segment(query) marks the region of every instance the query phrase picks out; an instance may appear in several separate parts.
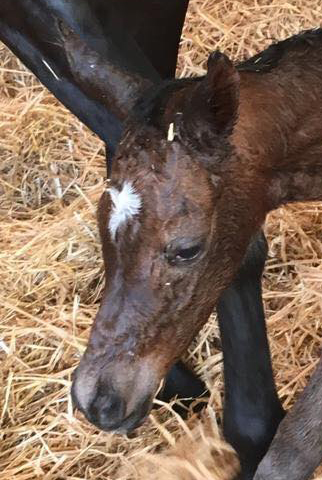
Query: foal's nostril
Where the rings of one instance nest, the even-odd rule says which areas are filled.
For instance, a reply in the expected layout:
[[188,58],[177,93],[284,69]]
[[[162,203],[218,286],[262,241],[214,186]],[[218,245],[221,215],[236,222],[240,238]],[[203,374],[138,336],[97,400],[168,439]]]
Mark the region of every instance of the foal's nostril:
[[88,411],[88,416],[90,421],[97,425],[101,428],[105,430],[116,429],[125,417],[125,412],[126,408],[125,403],[119,396],[114,393],[109,393],[104,394],[98,393],[96,397],[93,401]]

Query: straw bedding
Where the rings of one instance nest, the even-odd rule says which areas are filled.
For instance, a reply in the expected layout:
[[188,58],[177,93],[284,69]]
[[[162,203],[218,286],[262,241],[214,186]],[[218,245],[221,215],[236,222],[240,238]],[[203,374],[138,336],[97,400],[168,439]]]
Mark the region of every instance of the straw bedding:
[[[60,105],[15,58],[6,48],[0,46],[0,283],[0,359],[1,363],[0,380],[0,479],[112,479],[157,478],[156,472],[167,479],[229,479],[237,464],[229,447],[220,441],[219,427],[222,404],[222,355],[218,345],[218,328],[214,317],[191,346],[188,360],[206,381],[212,393],[205,426],[201,427],[195,415],[185,424],[166,406],[151,415],[149,421],[129,438],[100,432],[86,422],[80,414],[73,415],[69,394],[71,375],[85,347],[91,324],[97,309],[103,282],[103,270],[95,218],[95,205],[104,186],[104,152],[102,143]],[[322,277],[322,203],[289,206],[272,213],[267,220],[266,231],[271,248],[264,279],[264,296],[274,368],[280,395],[286,408],[290,407],[312,373],[321,351]],[[179,61],[179,75],[202,74],[207,53],[216,48],[227,51],[235,59],[254,54],[272,41],[322,23],[321,0],[256,0],[191,0]],[[166,450],[171,446],[166,459],[158,456],[141,469],[142,457]]]

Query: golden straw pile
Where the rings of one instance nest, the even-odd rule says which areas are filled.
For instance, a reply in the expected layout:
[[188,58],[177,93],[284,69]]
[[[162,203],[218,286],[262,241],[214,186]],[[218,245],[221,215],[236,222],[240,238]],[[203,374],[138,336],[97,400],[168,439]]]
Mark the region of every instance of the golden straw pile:
[[[103,269],[95,217],[96,204],[103,187],[105,169],[103,144],[59,104],[16,59],[7,49],[1,46],[0,51],[0,305],[0,403],[0,480],[67,479],[125,480],[143,478],[157,478],[156,471],[165,479],[198,480],[228,480],[236,467],[236,461],[230,449],[219,438],[223,385],[221,352],[216,347],[219,334],[214,317],[191,347],[188,360],[206,381],[212,393],[205,427],[200,427],[198,418],[193,415],[185,425],[168,406],[152,413],[148,422],[129,438],[100,432],[86,422],[80,414],[73,415],[69,392],[72,372],[84,350],[92,321],[97,310],[103,283]],[[322,329],[322,203],[288,206],[271,214],[267,221],[266,232],[271,246],[264,282],[264,295],[274,367],[280,396],[288,409],[311,375],[321,351]],[[286,37],[304,28],[322,25],[322,9],[320,0],[191,0],[179,62],[179,75],[202,74],[207,54],[216,47],[226,51],[235,59],[253,54],[274,40]],[[150,457],[154,452],[166,451],[170,445],[171,449],[166,458]]]

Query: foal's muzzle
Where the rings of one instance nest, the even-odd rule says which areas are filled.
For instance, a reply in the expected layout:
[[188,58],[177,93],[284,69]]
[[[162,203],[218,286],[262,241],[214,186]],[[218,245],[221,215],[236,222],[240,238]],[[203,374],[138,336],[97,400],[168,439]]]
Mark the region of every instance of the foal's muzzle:
[[150,411],[153,398],[161,379],[158,372],[151,365],[150,361],[142,360],[131,364],[122,362],[107,366],[99,362],[92,363],[84,357],[75,372],[72,387],[72,399],[75,407],[84,414],[88,421],[104,431],[112,431],[120,433],[128,433],[143,423]]
[[79,403],[75,392],[74,383],[72,389],[72,399],[75,407],[80,410],[84,414],[88,421],[100,429],[109,432],[113,431],[114,432],[124,434],[128,433],[132,431],[143,423],[150,411],[152,403],[151,397],[149,396],[142,400],[131,413],[127,414],[126,402],[118,394],[113,391],[108,392],[108,389],[101,386],[99,387],[95,396],[90,404],[84,409]]

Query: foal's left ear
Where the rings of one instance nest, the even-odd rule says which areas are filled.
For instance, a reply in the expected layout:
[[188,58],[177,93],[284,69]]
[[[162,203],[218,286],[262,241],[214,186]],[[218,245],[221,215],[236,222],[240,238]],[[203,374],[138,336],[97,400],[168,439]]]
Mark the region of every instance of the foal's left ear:
[[187,99],[183,114],[183,119],[184,128],[189,139],[197,141],[200,146],[207,145],[211,146],[213,140],[218,139],[218,135],[229,135],[232,131],[238,112],[240,78],[237,70],[227,56],[218,51],[210,55],[208,62],[208,70],[206,76],[196,86],[191,97]]

